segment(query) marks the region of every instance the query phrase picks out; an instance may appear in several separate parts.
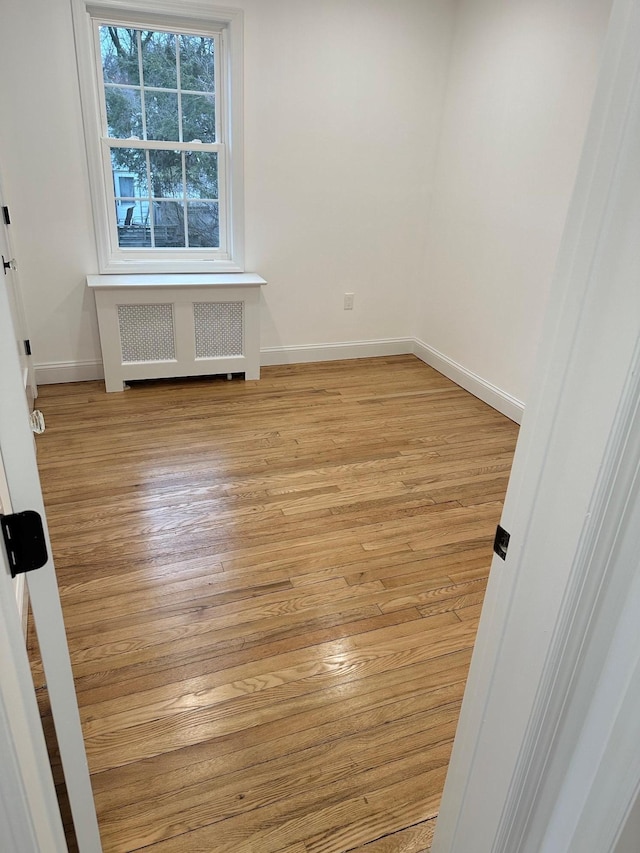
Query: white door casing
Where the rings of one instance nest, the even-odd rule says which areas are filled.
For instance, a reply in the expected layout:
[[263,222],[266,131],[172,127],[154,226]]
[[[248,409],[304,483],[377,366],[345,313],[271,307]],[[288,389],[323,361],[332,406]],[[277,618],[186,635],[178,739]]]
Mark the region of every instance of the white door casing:
[[[16,513],[26,510],[35,510],[43,518],[49,558],[45,566],[26,575],[30,601],[41,654],[64,775],[77,838],[81,853],[99,853],[101,846],[83,738],[54,566],[29,419],[29,412],[11,319],[8,293],[5,281],[0,281],[0,446],[12,510]],[[7,630],[11,632],[12,645],[7,646],[7,667],[21,673],[25,660],[13,655],[16,644],[12,620],[7,623]],[[32,719],[28,731],[35,744],[39,736]],[[16,621],[19,627],[15,597],[11,596]],[[46,846],[19,849],[49,850]],[[20,677],[23,690],[25,685],[24,671]],[[23,808],[28,811],[30,807],[25,799]],[[24,639],[20,630],[20,640],[24,649]],[[5,572],[5,581],[13,588]],[[35,813],[34,820],[41,816]]]
[[593,109],[558,262],[532,395],[526,408],[502,520],[512,537],[506,561],[494,558],[432,853],[605,853],[614,850],[637,795],[640,781],[640,742],[636,734],[640,697],[640,505],[637,474],[640,467],[640,147],[640,0],[615,0]]
[[[7,290],[7,294],[14,330],[14,337],[20,360],[21,374],[29,408],[31,409],[37,390],[35,385],[32,358],[26,355],[23,338],[28,337],[23,307],[15,271],[10,268],[3,271],[3,280]],[[26,589],[24,576],[20,575],[14,581],[14,591],[25,635],[26,631],[27,608]],[[5,260],[14,258],[7,228],[5,223],[2,191],[0,186],[0,206],[2,206],[2,215],[0,215],[0,252]],[[9,513],[10,501],[4,468],[0,465],[0,512]]]
[[[4,848],[8,850],[48,850],[62,853],[67,849],[50,765],[36,699],[12,582],[4,548],[0,546],[0,768],[0,823]],[[11,511],[6,492],[2,497],[2,509],[5,514]],[[0,476],[3,476],[2,459],[0,455]]]
[[10,308],[19,355],[23,383],[30,408],[34,407],[33,402],[37,395],[37,386],[35,380],[35,373],[32,355],[25,350],[25,342],[30,338],[19,279],[19,273],[11,241],[10,226],[5,223],[4,211],[8,209],[2,188],[2,182],[0,178],[0,222],[0,249],[2,256],[11,266],[3,268],[2,272],[6,281]]
[[[7,849],[63,851],[67,848],[26,650],[21,609],[24,604],[24,574],[12,580],[4,546],[0,546],[0,696],[0,824],[3,828],[2,839]],[[0,282],[1,341],[0,348],[13,346],[19,333],[15,324],[20,322],[22,305],[17,296],[14,271],[8,270]],[[0,514],[12,513],[11,500],[2,455],[0,451]],[[30,359],[22,359],[19,370],[22,392],[27,391],[27,399],[33,398],[29,384]],[[0,250],[6,261],[13,257],[5,223],[1,216],[0,237]],[[14,363],[7,364],[3,361],[0,365],[0,372],[14,370]],[[0,407],[4,410],[12,403],[3,395],[0,399]],[[0,194],[0,205],[4,202]]]

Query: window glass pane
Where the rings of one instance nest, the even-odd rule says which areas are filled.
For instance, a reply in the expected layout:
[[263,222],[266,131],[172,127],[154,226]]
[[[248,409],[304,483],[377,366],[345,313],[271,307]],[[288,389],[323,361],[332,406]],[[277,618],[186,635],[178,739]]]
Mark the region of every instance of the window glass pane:
[[104,25],[99,27],[100,44],[104,79],[106,83],[113,83],[133,85],[139,85],[139,74],[137,36],[137,31],[121,27]]
[[161,248],[177,248],[185,246],[184,223],[184,208],[182,202],[162,201],[154,201],[154,223],[155,245]]
[[219,248],[219,211],[217,202],[187,202],[188,222],[188,238],[190,247],[209,248]]
[[175,35],[170,33],[141,31],[141,40],[144,86],[177,89],[177,81]]
[[107,87],[105,91],[108,135],[113,138],[127,139],[134,136],[140,138],[142,137],[142,117],[140,91],[135,89]]
[[180,152],[159,150],[149,151],[152,188],[152,194],[154,198],[182,198],[184,194],[182,168],[182,157]]
[[218,199],[218,154],[214,152],[188,152],[185,156],[186,169],[187,197],[191,198]]
[[216,141],[215,134],[215,103],[213,95],[200,95],[182,94],[182,109],[183,141],[188,142],[198,139],[202,142],[211,143]]
[[[198,251],[220,248],[220,213],[220,191],[218,167],[223,168],[224,152],[201,150],[216,142],[216,50],[222,47],[216,36],[157,31],[150,19],[146,23],[132,28],[119,23],[97,23],[107,124],[106,142],[111,162],[112,194],[107,191],[112,229],[117,228],[119,246],[124,249],[166,249],[166,259],[172,258],[170,249],[191,249],[198,258]],[[172,149],[184,143],[185,151],[163,150],[158,146],[166,144]]]
[[214,74],[214,39],[198,36],[180,35],[180,44],[181,89],[203,92],[213,92],[215,87]]
[[136,197],[148,196],[146,160],[146,152],[142,150],[133,148],[111,148],[111,161],[114,180],[114,193],[121,196],[129,193],[123,192],[123,175],[127,175],[129,180],[133,182],[133,191],[129,194]]
[[151,231],[149,223],[149,205],[148,201],[126,202],[116,199],[116,212],[118,228],[118,243],[121,248],[151,247]]
[[145,89],[145,103],[147,140],[179,141],[178,102],[177,93],[161,92],[152,92]]
[[134,185],[134,178],[131,176],[124,176],[120,175],[118,179],[119,196],[129,198],[134,197],[135,192]]

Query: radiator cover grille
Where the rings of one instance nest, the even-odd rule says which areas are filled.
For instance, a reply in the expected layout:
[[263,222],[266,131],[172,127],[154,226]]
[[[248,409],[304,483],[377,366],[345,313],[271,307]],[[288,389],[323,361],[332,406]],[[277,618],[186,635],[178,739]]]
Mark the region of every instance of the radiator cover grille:
[[244,327],[243,302],[198,302],[193,304],[194,329],[195,337],[195,354],[197,359],[218,358],[244,356],[244,348],[243,331]]
[[170,361],[176,359],[173,305],[169,304],[160,304],[118,305],[118,316],[122,357],[123,363],[131,363],[155,361]]

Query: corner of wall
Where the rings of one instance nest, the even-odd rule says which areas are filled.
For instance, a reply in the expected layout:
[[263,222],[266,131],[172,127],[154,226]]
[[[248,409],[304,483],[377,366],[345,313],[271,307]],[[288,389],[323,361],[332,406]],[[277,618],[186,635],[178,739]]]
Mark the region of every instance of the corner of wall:
[[474,373],[422,341],[415,339],[413,352],[418,358],[438,371],[466,390],[515,422],[521,424],[524,412],[524,403],[501,389],[493,385]]

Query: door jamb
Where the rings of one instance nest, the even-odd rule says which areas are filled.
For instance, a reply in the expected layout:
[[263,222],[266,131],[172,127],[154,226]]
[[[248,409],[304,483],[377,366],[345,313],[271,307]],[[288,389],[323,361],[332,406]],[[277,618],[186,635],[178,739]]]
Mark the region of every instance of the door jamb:
[[[640,699],[640,669],[634,644],[610,654],[625,626],[622,609],[617,622],[607,602],[616,599],[625,605],[632,592],[636,567],[622,561],[623,546],[640,519],[625,513],[633,498],[640,458],[637,412],[640,368],[637,230],[640,208],[637,174],[637,140],[640,127],[640,1],[615,0],[590,123],[561,249],[544,330],[534,392],[525,413],[501,525],[512,533],[507,562],[494,559],[433,846],[434,853],[459,853],[475,848],[498,853],[578,849],[587,827],[599,827],[598,851],[612,851],[637,792],[637,773],[612,773],[612,748],[636,772],[640,767],[640,748],[635,727],[627,725]],[[552,836],[554,809],[561,794],[564,798],[565,845]],[[608,707],[609,715],[597,735],[585,740],[590,717]],[[592,776],[582,778],[576,769],[589,756]],[[588,463],[581,471],[578,464],[580,446]],[[570,519],[565,530],[554,524],[554,518]],[[606,695],[615,676],[619,693]],[[546,508],[542,503],[554,490],[559,492]],[[573,424],[573,441],[567,441],[567,424]],[[591,694],[584,690],[591,676]]]
[[[17,350],[13,336],[0,333],[0,399],[6,405],[0,405],[0,434],[4,437],[3,456],[13,513],[34,509],[42,517],[49,558],[45,566],[27,575],[27,583],[47,686],[69,801],[77,840],[81,853],[98,853],[102,850],[70,659],[51,547],[29,419],[27,401],[24,391]],[[4,315],[7,325],[10,317],[7,289],[3,281],[0,290],[0,318]]]

